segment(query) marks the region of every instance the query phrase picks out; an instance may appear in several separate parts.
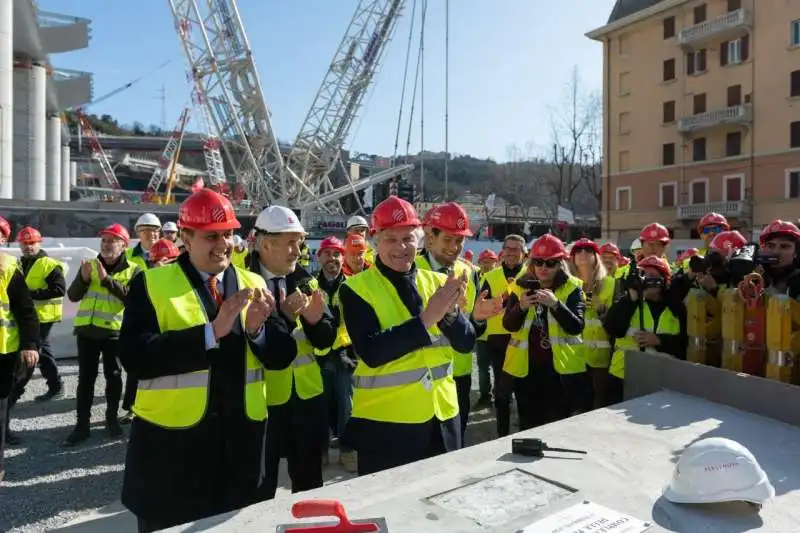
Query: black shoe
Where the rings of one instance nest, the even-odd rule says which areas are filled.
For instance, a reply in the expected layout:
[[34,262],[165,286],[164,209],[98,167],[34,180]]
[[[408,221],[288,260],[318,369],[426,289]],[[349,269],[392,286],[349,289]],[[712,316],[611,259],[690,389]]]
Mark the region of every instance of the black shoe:
[[126,411],[119,419],[119,424],[124,425],[129,425],[131,424],[134,417],[134,415],[132,411]]
[[481,395],[478,399],[473,406],[474,409],[479,409],[492,406],[492,399],[490,395]]
[[69,436],[65,440],[62,444],[65,447],[73,447],[89,439],[90,435],[90,431],[88,427],[84,427],[76,426]]
[[118,438],[123,435],[123,431],[118,419],[115,418],[106,420],[106,430],[108,434],[111,438]]
[[16,432],[11,431],[10,429],[6,429],[6,433],[5,437],[7,445],[13,446],[21,444],[22,440],[21,439]]
[[35,397],[35,401],[41,402],[59,399],[63,398],[64,394],[63,390],[63,386],[59,386],[50,389],[46,392],[42,394]]

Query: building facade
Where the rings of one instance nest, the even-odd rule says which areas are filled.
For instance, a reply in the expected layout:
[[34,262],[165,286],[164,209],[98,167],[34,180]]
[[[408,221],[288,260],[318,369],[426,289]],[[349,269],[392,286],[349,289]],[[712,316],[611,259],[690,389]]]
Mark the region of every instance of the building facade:
[[607,24],[586,35],[604,44],[604,143],[603,235],[627,245],[647,223],[658,221],[672,228],[676,238],[696,238],[695,223],[708,211],[722,212],[739,230],[757,231],[777,216],[795,221],[800,215],[800,0],[618,0]]

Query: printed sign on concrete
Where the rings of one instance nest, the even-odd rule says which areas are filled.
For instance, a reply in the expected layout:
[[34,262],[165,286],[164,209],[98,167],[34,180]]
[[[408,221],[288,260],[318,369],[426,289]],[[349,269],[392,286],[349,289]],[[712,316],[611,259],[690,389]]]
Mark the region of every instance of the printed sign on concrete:
[[629,516],[589,501],[584,501],[538,521],[524,528],[521,533],[641,533],[649,530],[652,524]]

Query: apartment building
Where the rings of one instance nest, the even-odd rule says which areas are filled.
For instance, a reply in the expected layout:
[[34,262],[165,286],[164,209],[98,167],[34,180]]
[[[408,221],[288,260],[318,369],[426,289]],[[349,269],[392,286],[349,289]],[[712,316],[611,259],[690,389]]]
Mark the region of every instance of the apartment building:
[[797,220],[800,215],[800,0],[617,0],[607,24],[586,35],[604,45],[604,186],[602,206],[604,236],[626,244],[649,222],[658,221],[672,228],[676,238],[695,238],[697,220],[709,210],[725,214],[738,229],[757,231],[775,217]]

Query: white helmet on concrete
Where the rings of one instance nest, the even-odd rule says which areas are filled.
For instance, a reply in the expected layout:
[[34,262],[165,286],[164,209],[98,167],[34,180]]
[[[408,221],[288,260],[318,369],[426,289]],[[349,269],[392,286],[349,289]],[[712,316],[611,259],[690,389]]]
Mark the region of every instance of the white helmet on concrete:
[[255,223],[255,227],[257,230],[269,233],[301,233],[305,235],[306,231],[300,222],[296,214],[291,209],[281,206],[273,205],[263,210],[258,216]]
[[630,247],[631,250],[638,250],[642,248],[642,244],[640,238],[636,238],[632,243]]
[[346,225],[346,229],[348,230],[354,227],[367,227],[369,226],[368,222],[365,218],[361,216],[356,215],[349,218]]
[[775,491],[766,474],[750,451],[738,442],[724,438],[706,438],[691,444],[682,453],[677,463],[671,483],[664,490],[663,496],[671,502],[692,504],[737,501],[745,501],[760,505],[775,496]]
[[151,213],[145,213],[138,218],[135,225],[135,229],[142,227],[152,227],[161,228],[162,225],[159,219],[155,214]]
[[166,222],[162,227],[162,231],[165,232],[177,232],[178,228],[175,222]]

